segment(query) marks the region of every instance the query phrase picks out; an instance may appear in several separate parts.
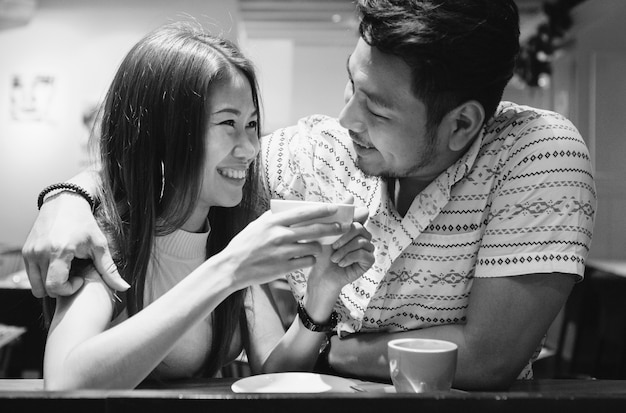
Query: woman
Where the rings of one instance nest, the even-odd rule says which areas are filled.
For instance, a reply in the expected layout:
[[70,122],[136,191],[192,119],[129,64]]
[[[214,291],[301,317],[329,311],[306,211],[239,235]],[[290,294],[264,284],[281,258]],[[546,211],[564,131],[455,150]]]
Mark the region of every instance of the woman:
[[[259,150],[259,104],[255,74],[251,65],[233,45],[187,24],[172,24],[156,30],[137,43],[124,59],[112,83],[103,108],[100,143],[102,193],[97,218],[108,237],[118,268],[131,287],[118,301],[91,266],[72,269],[85,275],[85,285],[72,297],[59,297],[49,331],[44,360],[44,376],[46,389],[103,388],[133,388],[146,378],[167,379],[216,374],[245,349],[253,373],[313,368],[324,333],[308,330],[298,318],[285,334],[265,283],[298,268],[311,267],[309,289],[303,302],[304,311],[314,323],[327,324],[341,287],[359,277],[374,262],[368,233],[358,223],[342,228],[334,224],[291,225],[334,213],[333,207],[310,208],[273,215],[267,213],[246,226],[255,185],[253,162]],[[305,240],[344,232],[336,251]]]

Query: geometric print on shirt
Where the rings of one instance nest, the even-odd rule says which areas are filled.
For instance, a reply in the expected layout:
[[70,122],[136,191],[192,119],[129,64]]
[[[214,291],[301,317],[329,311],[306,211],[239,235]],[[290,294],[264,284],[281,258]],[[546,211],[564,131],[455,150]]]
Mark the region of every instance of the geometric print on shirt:
[[[259,206],[266,209],[268,198],[303,199],[327,202],[340,201],[347,195],[354,196],[355,204],[365,206],[370,210],[365,226],[372,235],[375,248],[375,264],[359,279],[344,287],[335,309],[340,315],[338,333],[412,330],[437,325],[464,323],[472,282],[475,277],[497,277],[556,272],[573,274],[581,281],[591,242],[596,205],[596,195],[588,150],[578,131],[567,119],[556,113],[503,102],[466,153],[417,196],[404,217],[399,215],[389,195],[389,184],[385,179],[364,175],[357,166],[350,137],[334,118],[318,115],[302,119],[297,125],[281,129],[262,139],[261,166],[266,199]],[[307,271],[298,271],[286,276],[297,299],[302,299],[306,286]],[[521,376],[530,374],[528,365]]]

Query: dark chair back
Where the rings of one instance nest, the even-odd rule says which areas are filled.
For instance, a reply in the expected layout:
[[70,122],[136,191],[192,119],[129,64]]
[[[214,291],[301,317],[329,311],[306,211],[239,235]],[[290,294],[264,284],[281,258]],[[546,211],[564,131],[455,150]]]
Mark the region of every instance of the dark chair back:
[[555,377],[564,378],[626,379],[626,276],[619,275],[588,265],[585,272],[585,280],[575,286],[564,308],[563,321],[555,357]]

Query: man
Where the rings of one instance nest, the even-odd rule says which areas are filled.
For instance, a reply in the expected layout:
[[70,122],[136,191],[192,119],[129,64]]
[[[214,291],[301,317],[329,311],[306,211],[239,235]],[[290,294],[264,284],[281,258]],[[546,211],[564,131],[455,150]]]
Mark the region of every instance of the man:
[[[575,127],[560,115],[500,101],[504,87],[511,78],[519,45],[519,16],[513,0],[378,0],[359,0],[360,39],[347,62],[348,79],[344,108],[337,120],[317,115],[304,119],[297,125],[274,132],[262,140],[261,161],[264,191],[258,204],[265,208],[270,197],[329,201],[351,196],[370,211],[366,226],[376,247],[376,263],[362,278],[344,288],[336,308],[341,318],[326,354],[329,365],[336,374],[387,380],[386,342],[397,337],[426,337],[454,341],[460,348],[454,387],[468,389],[505,389],[514,379],[532,377],[531,364],[552,321],[563,306],[574,283],[581,280],[591,240],[596,199],[587,148]],[[111,261],[85,201],[58,194],[58,200],[46,202],[23,250],[35,294],[44,294],[44,281],[51,294],[72,293],[83,281],[67,279],[67,269],[73,257],[93,257],[102,275],[116,285],[107,271]],[[297,298],[306,286],[306,272],[297,272],[287,277]],[[93,180],[84,174],[76,182],[93,190]],[[80,231],[56,230],[67,225],[84,227]],[[66,208],[73,213],[58,214]]]

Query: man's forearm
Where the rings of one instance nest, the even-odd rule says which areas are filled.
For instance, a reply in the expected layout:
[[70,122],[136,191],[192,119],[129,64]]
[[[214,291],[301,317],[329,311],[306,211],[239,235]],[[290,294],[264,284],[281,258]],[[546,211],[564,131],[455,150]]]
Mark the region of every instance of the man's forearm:
[[84,170],[66,181],[78,185],[84,189],[90,194],[95,197],[97,194],[101,184],[100,177],[99,178],[100,169],[99,165],[94,165],[87,169]]
[[458,388],[483,388],[507,386],[504,384],[484,382],[482,378],[484,372],[488,372],[489,368],[484,357],[489,357],[483,351],[470,348],[479,346],[468,344],[464,334],[464,325],[446,325],[405,332],[391,333],[387,332],[377,333],[356,333],[341,339],[333,337],[328,360],[333,369],[343,375],[365,379],[390,381],[387,351],[387,342],[393,339],[415,337],[445,340],[455,342],[459,347],[456,376],[454,386]]
[[340,339],[336,336],[332,337],[330,351],[328,355],[328,361],[332,369],[343,375],[375,380],[377,379],[386,380],[390,380],[387,353],[387,342],[397,336],[394,334],[382,333],[356,333]]
[[[41,208],[45,204],[51,202],[65,194],[70,194],[75,195],[76,198],[85,198],[94,209],[94,199],[98,205],[98,190],[101,185],[99,166],[94,166],[84,170],[64,182],[76,185],[86,191],[92,199],[90,201],[88,196],[79,194],[76,189],[69,189],[59,188],[59,190],[54,190],[47,193],[42,192],[40,195]],[[73,201],[64,196],[62,198],[69,202]],[[51,186],[43,190],[45,191],[50,188],[54,186]]]
[[451,341],[458,345],[457,367],[453,387],[460,389],[475,390],[484,389],[506,389],[519,372],[512,361],[514,350],[510,349],[497,351],[480,339],[474,340],[465,337],[464,325],[459,324],[432,327],[413,331],[390,333],[356,333],[341,339],[333,336],[328,361],[331,367],[341,375],[376,381],[390,381],[390,377],[387,352],[387,342],[393,339],[414,337],[435,339]]
[[459,347],[459,356],[463,353],[462,349],[465,348],[464,325],[445,325],[404,332],[356,333],[340,339],[333,337],[328,360],[333,369],[342,374],[351,376],[376,379],[390,380],[387,350],[388,341],[399,338],[425,338],[445,340],[455,342]]

